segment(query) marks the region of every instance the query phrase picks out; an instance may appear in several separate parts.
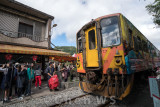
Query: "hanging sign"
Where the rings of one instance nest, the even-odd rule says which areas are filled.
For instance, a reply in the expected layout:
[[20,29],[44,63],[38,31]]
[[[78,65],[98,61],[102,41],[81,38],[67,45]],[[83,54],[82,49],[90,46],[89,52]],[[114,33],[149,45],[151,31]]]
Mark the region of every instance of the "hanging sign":
[[6,54],[5,57],[5,59],[10,61],[12,59],[12,55],[10,54]]
[[36,61],[38,56],[33,56],[32,59],[33,57],[33,61]]
[[153,99],[154,107],[159,107],[160,103],[160,97],[157,96],[153,94]]
[[151,97],[153,97],[153,94],[158,97],[160,97],[160,92],[156,78],[157,77],[149,77],[149,81],[150,93]]

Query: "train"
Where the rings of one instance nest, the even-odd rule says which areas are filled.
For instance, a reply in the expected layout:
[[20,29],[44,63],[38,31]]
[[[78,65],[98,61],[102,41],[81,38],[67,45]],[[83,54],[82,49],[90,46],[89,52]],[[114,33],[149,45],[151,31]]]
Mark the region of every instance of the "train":
[[125,16],[120,13],[115,13],[117,14],[112,14],[103,16],[96,19],[92,19],[89,23],[85,24],[76,34],[77,51],[77,71],[79,75],[79,86],[82,91],[88,93],[94,93],[92,94],[103,96],[108,98],[113,97],[116,99],[121,100],[127,96],[131,92],[134,81],[134,75],[143,72],[143,74],[153,71],[155,68],[160,66],[160,51],[140,32]]

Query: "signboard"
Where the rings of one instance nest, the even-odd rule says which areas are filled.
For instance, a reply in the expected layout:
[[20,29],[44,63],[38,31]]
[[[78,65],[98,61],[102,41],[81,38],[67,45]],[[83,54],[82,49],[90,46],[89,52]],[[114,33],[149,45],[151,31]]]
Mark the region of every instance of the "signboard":
[[12,55],[10,54],[6,54],[5,57],[5,59],[10,61],[12,59]]
[[157,96],[153,94],[153,99],[154,107],[160,107],[160,97],[157,97]]
[[33,61],[36,61],[38,56],[33,56],[32,59],[33,57]]
[[160,97],[160,89],[159,91],[157,82],[156,77],[149,77],[149,81],[150,93],[151,97],[153,97],[153,94],[158,97]]

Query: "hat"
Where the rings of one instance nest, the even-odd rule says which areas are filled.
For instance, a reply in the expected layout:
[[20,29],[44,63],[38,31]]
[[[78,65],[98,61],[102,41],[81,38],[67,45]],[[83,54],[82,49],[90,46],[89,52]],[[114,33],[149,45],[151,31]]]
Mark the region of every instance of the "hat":
[[16,64],[15,62],[15,65],[19,65],[18,61]]
[[50,62],[49,65],[53,64],[53,62]]

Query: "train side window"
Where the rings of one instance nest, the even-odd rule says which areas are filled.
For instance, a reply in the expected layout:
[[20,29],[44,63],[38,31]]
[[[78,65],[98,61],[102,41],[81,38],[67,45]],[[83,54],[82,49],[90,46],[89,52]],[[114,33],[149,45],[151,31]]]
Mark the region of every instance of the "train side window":
[[78,53],[82,52],[83,47],[82,46],[82,36],[81,38],[80,33],[78,33],[77,36],[77,51]]
[[145,42],[146,41],[142,40],[142,47],[143,51],[147,52],[146,51]]
[[151,54],[151,45],[148,41],[148,49],[150,56]]
[[82,50],[82,41],[80,36],[78,39],[78,49],[80,53]]
[[145,52],[148,52],[147,43],[143,40],[142,39],[143,49]]
[[153,47],[153,53],[154,57],[158,56],[156,54],[156,49],[157,48]]
[[133,46],[132,37],[132,30],[130,29],[128,29],[129,41],[131,48]]
[[135,51],[139,52],[137,51],[139,50],[137,38],[134,36],[134,47]]
[[148,43],[147,45],[148,42],[145,42],[146,50],[147,53],[149,53]]
[[154,55],[154,49],[152,44],[151,46],[151,52],[152,58]]
[[92,50],[90,49],[95,49],[96,48],[95,37],[95,30],[94,29],[90,31],[89,31],[88,35],[89,41],[89,49]]
[[137,37],[138,44],[139,50],[142,50],[142,46],[140,37]]

